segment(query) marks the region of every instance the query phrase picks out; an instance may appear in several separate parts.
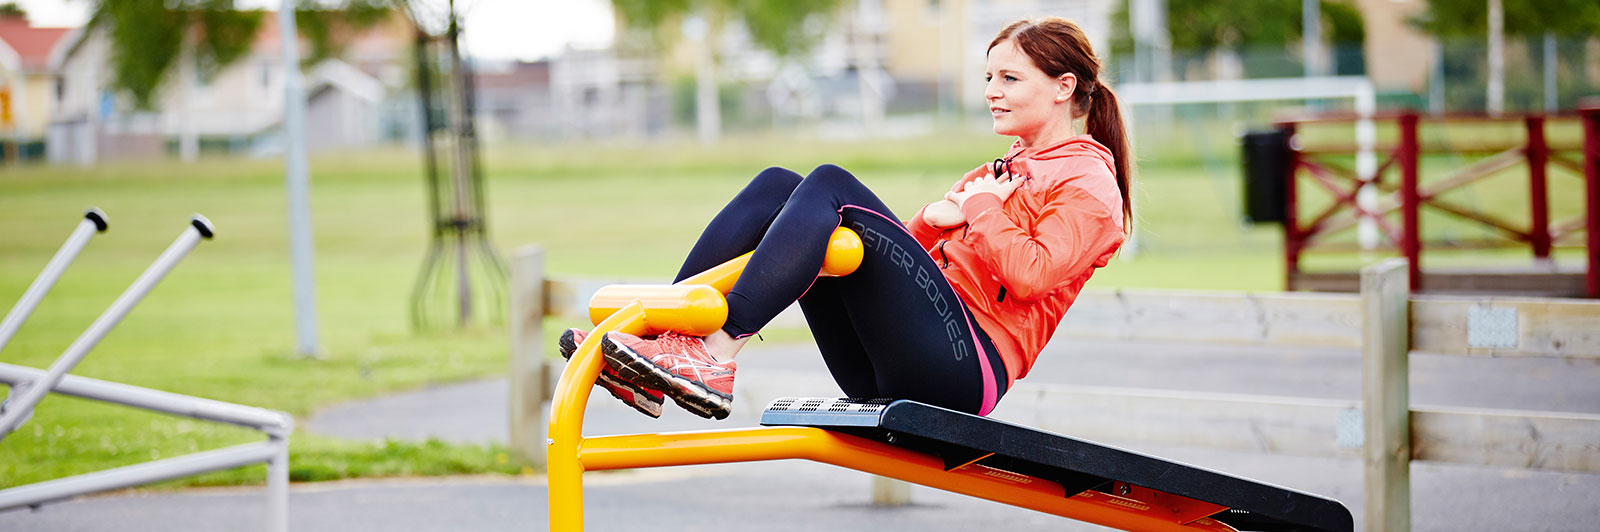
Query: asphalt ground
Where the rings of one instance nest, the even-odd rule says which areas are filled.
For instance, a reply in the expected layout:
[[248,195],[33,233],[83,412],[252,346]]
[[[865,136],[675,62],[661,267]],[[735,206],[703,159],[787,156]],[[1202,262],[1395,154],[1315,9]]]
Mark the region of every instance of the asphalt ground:
[[[889,509],[870,507],[868,475],[821,464],[787,461],[587,474],[585,504],[589,530],[649,529],[662,531],[733,530],[970,530],[993,526],[1011,530],[1105,530],[1094,526],[921,487],[913,487],[913,506]],[[1360,362],[1357,351],[1337,349],[1272,349],[1174,344],[1086,342],[1057,338],[1025,383],[1077,384],[1342,399],[1359,398]],[[290,499],[291,527],[296,531],[483,530],[545,530],[547,494],[541,476],[359,480],[294,485]],[[1419,462],[1412,464],[1414,530],[1600,531],[1600,476]],[[1531,359],[1486,359],[1413,354],[1412,404],[1600,413],[1600,363]],[[266,501],[261,487],[157,492],[124,491],[0,515],[0,532],[45,530],[192,531],[264,529]],[[329,408],[300,423],[310,432],[354,438],[433,438],[476,443],[507,440],[505,381],[487,380],[432,388]],[[741,356],[739,400],[733,418],[720,422],[703,421],[671,406],[660,421],[640,416],[603,393],[595,393],[586,420],[587,435],[751,426],[772,395],[838,395],[813,351],[803,346],[768,347],[757,344]],[[1362,463],[1354,460],[1107,442],[1126,448],[1338,499],[1349,507],[1362,528]],[[1004,401],[993,416],[1004,420],[1009,415]]]

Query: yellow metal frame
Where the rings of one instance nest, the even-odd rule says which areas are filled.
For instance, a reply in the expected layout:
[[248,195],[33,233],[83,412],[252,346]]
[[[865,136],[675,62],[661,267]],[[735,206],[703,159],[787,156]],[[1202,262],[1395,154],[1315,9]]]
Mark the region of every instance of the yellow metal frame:
[[[550,531],[575,532],[583,531],[583,472],[589,471],[788,459],[807,459],[1124,530],[1233,532],[1229,526],[1206,517],[1226,508],[1218,505],[1129,486],[1113,495],[1095,491],[1069,494],[1056,482],[971,463],[947,471],[941,459],[868,439],[807,427],[775,427],[595,437],[583,437],[582,426],[588,399],[604,362],[597,349],[604,332],[617,331],[638,335],[702,321],[701,317],[683,315],[711,312],[702,295],[686,295],[683,302],[670,301],[672,292],[653,287],[649,296],[592,313],[599,321],[570,359],[555,390],[548,435],[548,479]],[[823,275],[849,274],[860,262],[863,250],[858,236],[841,227],[831,243]],[[748,254],[678,283],[689,286],[708,286],[725,295],[748,262]]]

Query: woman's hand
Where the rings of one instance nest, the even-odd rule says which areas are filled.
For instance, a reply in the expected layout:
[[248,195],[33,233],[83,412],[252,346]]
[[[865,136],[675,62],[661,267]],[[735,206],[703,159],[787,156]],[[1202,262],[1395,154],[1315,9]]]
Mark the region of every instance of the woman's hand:
[[958,205],[947,199],[942,199],[927,205],[922,212],[923,221],[932,227],[943,229],[964,225],[966,221]]
[[951,191],[946,193],[946,199],[953,203],[959,208],[970,197],[979,193],[994,193],[1003,203],[1024,182],[1025,178],[1001,180],[993,176],[982,176],[966,184],[960,192]]

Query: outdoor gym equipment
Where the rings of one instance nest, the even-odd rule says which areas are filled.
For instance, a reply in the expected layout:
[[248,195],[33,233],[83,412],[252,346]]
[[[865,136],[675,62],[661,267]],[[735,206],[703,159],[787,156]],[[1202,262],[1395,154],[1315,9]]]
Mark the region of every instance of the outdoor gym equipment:
[[[0,406],[0,441],[27,421],[37,403],[48,393],[53,392],[188,417],[233,424],[260,430],[268,436],[268,441],[208,451],[0,490],[0,512],[61,501],[85,494],[140,485],[217,470],[264,462],[268,465],[268,531],[287,531],[288,442],[293,419],[286,413],[70,375],[70,371],[203,239],[210,239],[214,233],[211,222],[196,214],[178,238],[74,341],[46,371],[0,363],[0,382],[11,386],[9,397]],[[0,347],[15,332],[93,233],[106,229],[105,215],[93,209],[7,316],[0,331]]]
[[[582,473],[588,471],[787,459],[807,459],[1125,530],[1218,531],[1250,530],[1347,532],[1354,528],[1350,512],[1337,501],[1120,449],[905,400],[780,399],[767,408],[760,428],[588,437],[581,434],[587,400],[604,361],[597,351],[604,332],[615,331],[641,335],[669,331],[700,335],[720,327],[728,312],[723,296],[737,280],[749,258],[749,253],[673,285],[609,286],[591,299],[590,314],[596,325],[568,362],[555,391],[549,426],[548,471],[550,530],[563,532],[583,530]],[[856,234],[841,227],[832,236],[822,275],[849,275],[862,260],[862,243]]]
[[4,348],[65,270],[96,233],[105,231],[108,227],[108,223],[102,211],[92,208],[85,213],[84,218],[15,305],[0,322],[0,351]]
[[[414,2],[409,6],[416,21],[415,66],[417,93],[423,111],[425,172],[431,233],[429,248],[413,289],[411,313],[414,329],[423,330],[463,327],[476,323],[499,323],[504,317],[508,273],[505,264],[487,238],[484,176],[475,124],[476,110],[473,69],[460,51],[461,28],[454,3]],[[430,32],[423,20],[444,25]]]

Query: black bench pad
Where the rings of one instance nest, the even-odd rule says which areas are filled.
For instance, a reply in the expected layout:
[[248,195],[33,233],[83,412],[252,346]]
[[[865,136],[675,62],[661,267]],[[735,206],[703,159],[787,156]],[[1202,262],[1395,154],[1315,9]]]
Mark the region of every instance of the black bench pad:
[[1113,480],[1208,502],[1231,508],[1210,517],[1241,530],[1297,532],[1351,532],[1354,519],[1339,501],[1131,451],[911,401],[878,399],[785,398],[774,401],[763,414],[761,425],[810,426],[858,436],[941,457],[948,470],[977,460],[977,464],[1059,482],[1070,496],[1088,490],[1108,491]]

